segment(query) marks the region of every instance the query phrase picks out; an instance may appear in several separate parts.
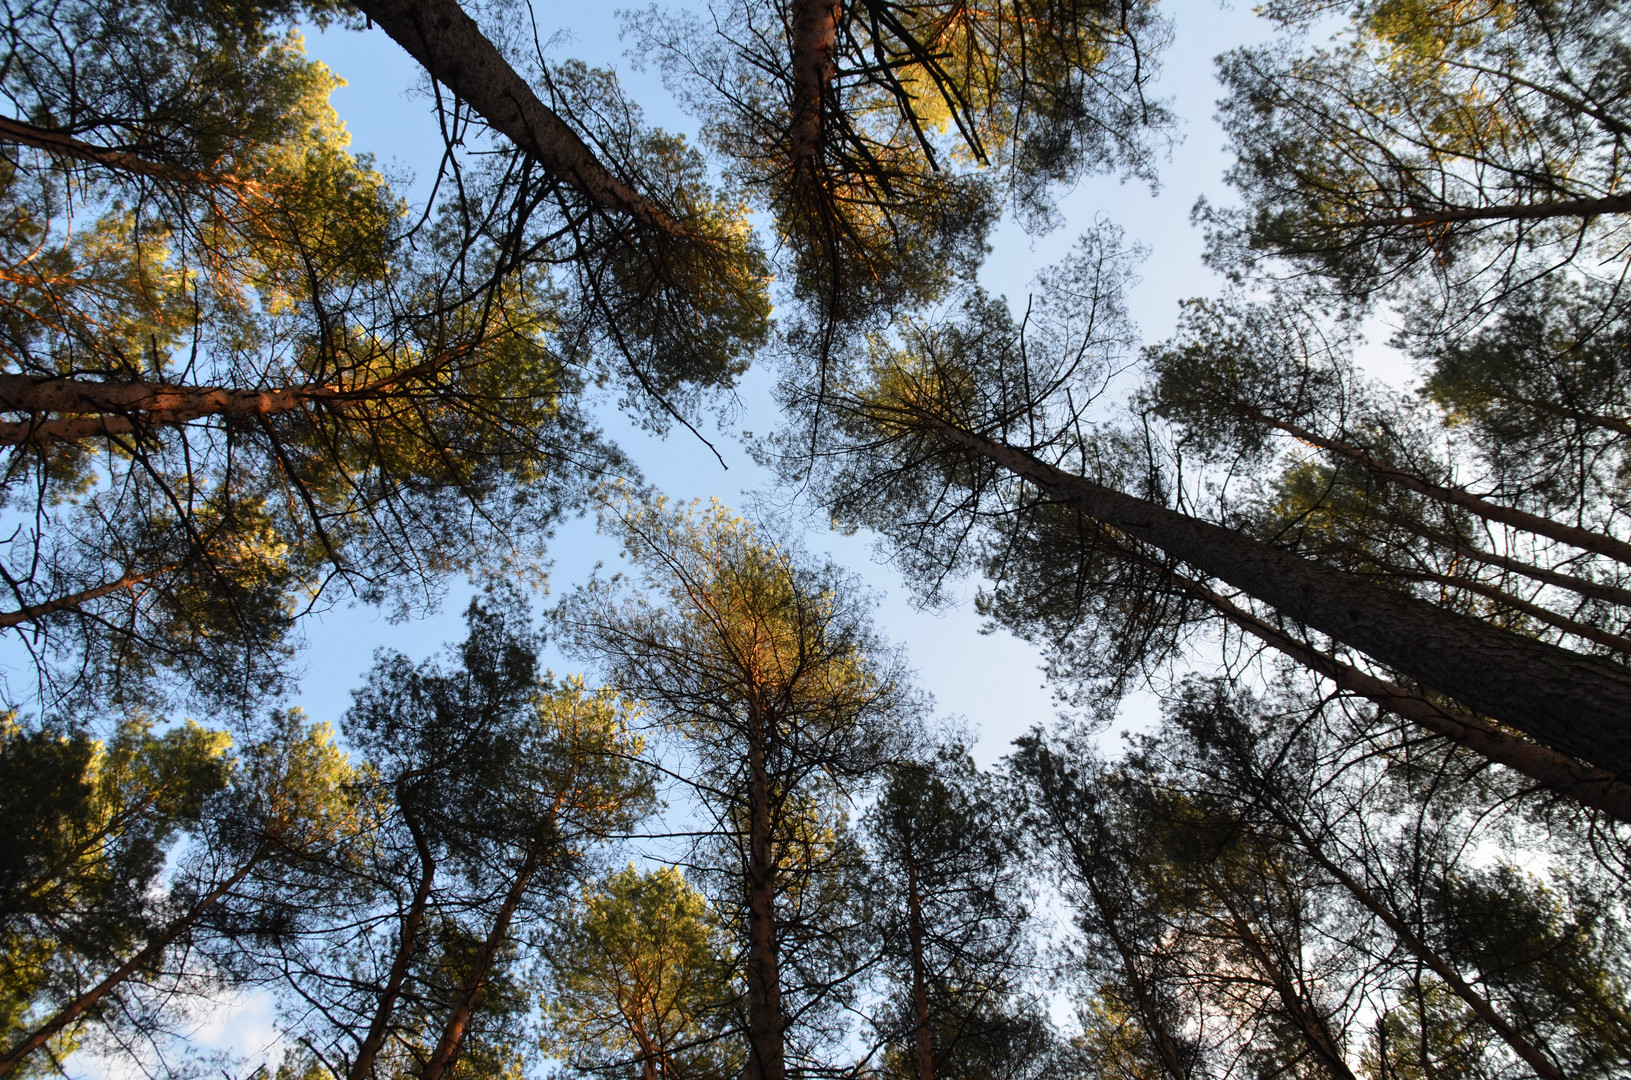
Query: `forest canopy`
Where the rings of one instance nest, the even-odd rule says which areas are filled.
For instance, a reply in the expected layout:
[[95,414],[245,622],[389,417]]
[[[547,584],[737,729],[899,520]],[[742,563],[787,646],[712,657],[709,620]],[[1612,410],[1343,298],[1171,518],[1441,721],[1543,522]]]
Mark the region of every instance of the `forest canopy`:
[[[1270,0],[1260,41],[1216,58],[1227,166],[1191,214],[1216,285],[1149,337],[1133,321],[1140,268],[1160,258],[1105,213],[1076,221],[1072,188],[1095,176],[1155,186],[1182,132],[1162,58],[1193,12],[1144,0],[733,0],[620,14],[625,43],[694,122],[691,137],[652,125],[614,71],[563,58],[557,15],[513,0],[62,0],[6,8],[0,87],[0,627],[9,645],[0,733],[0,1076],[224,1076],[232,1080],[1075,1080],[1578,1080],[1631,1073],[1631,458],[1630,196],[1631,14],[1619,0]],[[883,613],[893,584],[927,607],[972,601],[986,628],[1033,644],[1059,707],[1013,718],[1019,740],[997,749],[930,697]],[[414,69],[433,174],[409,180],[356,147],[333,98],[344,76],[306,53],[308,30],[389,45]],[[427,658],[393,637],[329,716],[296,708],[312,618],[349,604],[406,624],[465,594],[462,638]],[[746,447],[768,482],[747,507],[674,499],[642,476],[642,447],[709,441],[767,384],[777,414]],[[993,280],[987,259],[1014,230],[1077,234],[1069,253],[1028,283]],[[595,522],[608,565],[550,579],[559,527]],[[867,533],[887,569],[860,575],[823,549],[828,530]],[[259,1015],[266,1032],[213,1048],[199,1033]],[[1126,723],[1134,692],[1161,702],[1145,724]],[[983,662],[978,676],[999,687],[1027,677]]]

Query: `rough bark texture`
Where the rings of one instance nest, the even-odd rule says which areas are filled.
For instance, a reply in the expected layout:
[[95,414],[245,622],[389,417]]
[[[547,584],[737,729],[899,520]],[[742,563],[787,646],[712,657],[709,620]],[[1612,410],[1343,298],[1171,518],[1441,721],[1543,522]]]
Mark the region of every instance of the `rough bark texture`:
[[606,168],[581,137],[538,97],[455,0],[360,0],[356,6],[420,63],[431,76],[469,104],[492,127],[553,174],[565,180],[597,206],[628,215],[643,225],[678,238],[688,235],[682,225]]
[[1172,574],[1175,583],[1205,601],[1234,624],[1317,673],[1330,678],[1340,689],[1369,699],[1385,710],[1526,776],[1549,789],[1631,824],[1631,784],[1604,770],[1589,766],[1547,747],[1507,734],[1484,720],[1436,704],[1401,687],[1343,663],[1229,602],[1225,597],[1181,575]]
[[1361,448],[1322,436],[1308,428],[1253,411],[1249,414],[1259,422],[1283,431],[1301,441],[1333,452],[1356,462],[1375,475],[1435,500],[1464,508],[1478,517],[1562,542],[1631,565],[1631,544],[1608,535],[1560,522],[1487,500],[1464,490],[1430,483],[1408,472],[1389,465]]
[[766,720],[759,709],[752,708],[748,726],[749,863],[747,885],[749,940],[746,969],[749,1047],[747,1080],[786,1080],[778,948],[776,936],[774,904],[775,871],[772,847],[770,794],[766,754]]
[[1095,519],[1159,549],[1275,608],[1282,616],[1328,636],[1564,754],[1599,765],[1615,774],[1631,776],[1631,673],[1608,662],[1515,634],[1409,595],[1384,589],[1360,576],[1325,567],[1251,537],[1107,487],[1048,465],[1026,452],[931,418],[931,423],[950,440],[994,462]]
[[822,153],[825,105],[836,68],[837,35],[842,12],[842,0],[794,0],[792,17],[792,86],[789,116],[789,147],[795,183],[811,183],[816,177]]

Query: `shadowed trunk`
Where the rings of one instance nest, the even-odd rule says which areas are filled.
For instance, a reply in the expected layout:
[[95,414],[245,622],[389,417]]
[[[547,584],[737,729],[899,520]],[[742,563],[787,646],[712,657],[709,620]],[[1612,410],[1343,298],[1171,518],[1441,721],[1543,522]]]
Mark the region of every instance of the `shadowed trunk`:
[[824,113],[832,79],[835,74],[838,29],[842,11],[842,0],[795,0],[792,21],[792,85],[789,115],[789,143],[794,183],[798,186],[816,183],[823,147]]
[[765,719],[758,707],[750,707],[748,735],[749,862],[747,880],[749,939],[746,969],[749,1047],[747,1080],[786,1080],[779,975],[774,905],[775,871],[772,848],[772,820],[767,769]]
[[1126,494],[1042,462],[1024,450],[974,434],[926,413],[919,418],[952,442],[1007,469],[1084,514],[1167,553],[1277,609],[1285,617],[1327,635],[1553,749],[1621,775],[1631,775],[1631,673],[1605,660],[1574,653],[1443,609],[1419,598],[1381,588],[1360,576],[1328,568],[1238,532]]

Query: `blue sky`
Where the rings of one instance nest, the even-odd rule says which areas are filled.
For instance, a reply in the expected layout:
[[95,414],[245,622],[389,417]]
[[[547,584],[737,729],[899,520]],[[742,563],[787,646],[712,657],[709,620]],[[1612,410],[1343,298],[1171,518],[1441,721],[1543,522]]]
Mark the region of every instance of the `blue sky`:
[[[1158,188],[1105,176],[1086,181],[1061,199],[1064,225],[1045,236],[1028,235],[1012,220],[998,228],[980,280],[986,288],[1021,304],[1036,272],[1065,255],[1081,232],[1101,219],[1114,222],[1151,251],[1129,305],[1146,341],[1160,340],[1171,330],[1181,298],[1215,293],[1221,282],[1200,264],[1202,237],[1188,217],[1198,197],[1229,202],[1221,177],[1229,162],[1213,113],[1219,92],[1213,59],[1234,46],[1264,39],[1271,28],[1249,10],[1198,0],[1167,7],[1176,35],[1164,58],[1156,96],[1170,99],[1180,120],[1179,140],[1161,166]],[[1001,757],[1012,738],[1055,714],[1035,649],[1003,631],[985,634],[968,603],[940,612],[917,611],[894,569],[880,562],[869,538],[815,533],[804,542],[856,570],[881,597],[876,617],[888,637],[905,646],[922,686],[934,694],[941,714],[960,715],[978,739],[976,755],[984,764]],[[413,62],[380,31],[332,30],[308,35],[308,51],[348,81],[332,98],[359,151],[373,154],[390,174],[431,177],[442,146]],[[337,720],[377,648],[393,648],[419,658],[461,635],[460,612],[469,589],[456,585],[439,613],[394,625],[372,609],[343,608],[307,622],[306,672],[298,701],[315,719]],[[770,480],[747,456],[742,432],[771,432],[780,422],[768,393],[769,374],[755,369],[740,388],[745,409],[715,440],[728,470],[701,443],[682,432],[657,440],[608,415],[607,425],[651,481],[675,499],[716,497],[739,509]],[[606,5],[538,6],[536,16],[554,59],[574,58],[615,69],[653,124],[694,135],[696,122],[679,110],[654,71],[641,71],[625,50],[618,13]],[[550,589],[560,594],[582,580],[598,562],[615,563],[616,547],[597,535],[590,520],[563,526],[554,542]],[[1123,708],[1123,724],[1137,725],[1154,713],[1153,697],[1137,693]],[[572,670],[570,662],[554,654],[547,660],[557,672]]]

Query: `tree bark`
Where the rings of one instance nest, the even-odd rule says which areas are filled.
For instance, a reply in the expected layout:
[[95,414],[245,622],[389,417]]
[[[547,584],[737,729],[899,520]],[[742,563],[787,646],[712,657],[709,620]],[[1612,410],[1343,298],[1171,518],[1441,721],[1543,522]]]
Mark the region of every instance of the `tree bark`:
[[936,1080],[936,1073],[928,998],[926,967],[923,952],[923,929],[920,888],[916,860],[908,842],[906,857],[908,880],[908,945],[910,950],[913,982],[913,1006],[916,1025],[915,1044],[918,1069],[918,1080]]
[[1324,634],[1560,752],[1622,775],[1631,775],[1631,671],[1444,610],[1414,596],[1384,589],[1359,576],[1325,567],[1251,537],[1110,488],[1042,462],[1024,450],[977,435],[926,413],[918,415],[950,441],[1004,468],[1090,517],[1167,553],[1277,609],[1285,617]]
[[122,983],[160,958],[167,947],[197,922],[202,915],[248,875],[260,861],[261,853],[257,853],[224,882],[215,887],[139,952],[89,990],[81,994],[0,1057],[0,1076],[6,1076],[28,1056],[93,1008]]
[[424,1066],[421,1074],[422,1080],[439,1080],[456,1062],[478,996],[485,985],[499,951],[505,942],[510,924],[532,878],[542,860],[544,845],[541,839],[532,845],[524,862],[500,906],[483,946],[478,964],[450,1013],[436,1047]]
[[749,942],[746,970],[749,1041],[747,1080],[785,1080],[786,1074],[774,904],[775,872],[772,847],[772,819],[767,765],[765,717],[758,705],[749,705],[748,740],[749,861],[747,887]]
[[377,1001],[370,1027],[348,1072],[348,1080],[368,1080],[373,1070],[375,1060],[389,1032],[391,1016],[404,984],[426,910],[435,875],[436,865],[423,831],[409,815],[407,821],[420,861],[420,875],[413,898],[402,920],[397,950],[385,984]]
[[816,182],[823,146],[826,101],[835,72],[838,29],[842,13],[842,0],[794,0],[792,17],[792,87],[789,114],[789,147],[795,185]]
[[585,142],[561,117],[544,104],[455,0],[360,0],[357,7],[421,64],[429,74],[474,108],[486,122],[554,175],[566,181],[598,207],[629,215],[642,225],[679,240],[689,238],[686,228],[606,168]]
[[1539,220],[1566,217],[1586,218],[1609,214],[1631,213],[1631,196],[1618,195],[1605,197],[1476,207],[1456,207],[1391,216],[1363,219],[1337,226],[1348,229],[1430,225],[1467,221],[1498,220]]
[[1515,771],[1557,793],[1603,812],[1631,824],[1631,784],[1604,770],[1592,767],[1544,746],[1509,735],[1482,719],[1442,706],[1327,655],[1231,603],[1228,599],[1181,575],[1171,575],[1177,584],[1205,601],[1228,620],[1309,669],[1330,678],[1338,688],[1369,699],[1387,711]]

